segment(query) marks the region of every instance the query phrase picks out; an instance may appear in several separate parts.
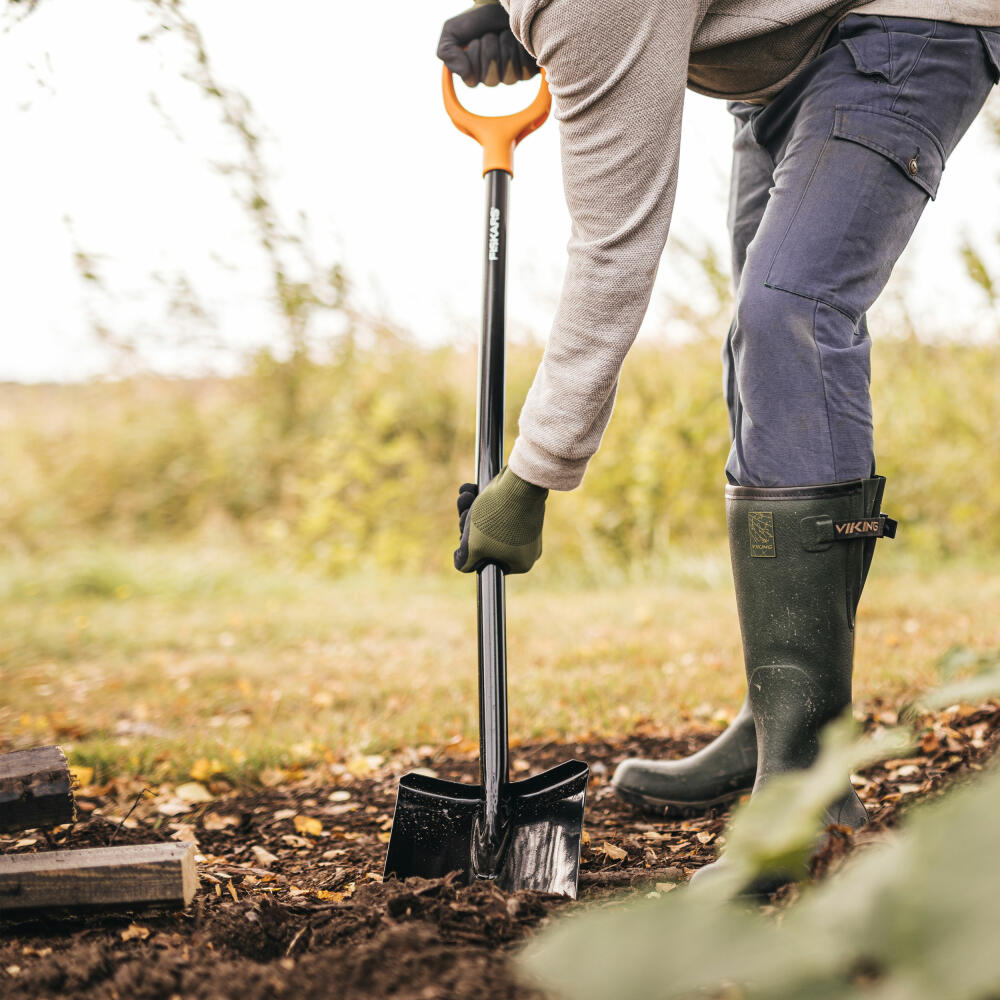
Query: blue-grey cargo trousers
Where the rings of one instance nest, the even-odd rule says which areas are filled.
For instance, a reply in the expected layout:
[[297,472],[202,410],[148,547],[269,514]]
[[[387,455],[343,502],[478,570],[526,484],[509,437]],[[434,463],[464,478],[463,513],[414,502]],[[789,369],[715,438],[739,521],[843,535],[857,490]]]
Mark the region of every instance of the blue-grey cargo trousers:
[[736,121],[730,214],[736,300],[735,315],[723,350],[724,380],[733,443],[725,471],[730,482],[745,486],[777,487],[827,483],[871,476],[875,468],[870,381],[870,344],[865,315],[883,289],[928,200],[935,197],[947,159],[1000,78],[1000,31],[920,19],[852,15],[840,23],[822,54],[768,105],[729,104]]

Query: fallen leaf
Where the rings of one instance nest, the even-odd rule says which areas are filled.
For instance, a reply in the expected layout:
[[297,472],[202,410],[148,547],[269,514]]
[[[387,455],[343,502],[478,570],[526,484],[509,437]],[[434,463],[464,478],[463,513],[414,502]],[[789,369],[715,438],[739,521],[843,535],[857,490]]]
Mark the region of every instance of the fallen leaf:
[[695,836],[699,843],[706,845],[715,839],[715,834],[708,832],[698,832]]
[[625,860],[627,857],[627,852],[623,849],[605,841],[600,848],[598,852],[605,855],[609,858],[616,861]]
[[156,808],[158,813],[165,816],[175,816],[184,814],[191,811],[192,807],[191,805],[176,798],[171,798],[157,804]]
[[235,816],[210,813],[204,816],[202,822],[204,829],[211,831],[219,831],[239,824],[239,818]]
[[235,888],[231,879],[227,882],[227,889],[235,902],[239,901]]
[[347,801],[352,797],[350,791],[339,789],[330,793],[328,800],[332,802],[343,802]]
[[282,841],[289,846],[299,848],[310,848],[313,846],[312,842],[303,837],[293,834],[287,834],[282,837]]
[[363,757],[356,757],[346,764],[347,769],[353,776],[361,778],[369,775],[372,769],[368,762],[367,758]]
[[290,809],[282,809],[276,811],[273,815],[273,819],[276,821],[281,821],[292,817],[296,814],[296,810]]
[[591,843],[591,838],[589,832],[583,830],[581,837],[581,842],[583,846],[587,846]]
[[221,761],[214,759],[199,758],[192,766],[189,771],[189,776],[199,782],[206,782],[214,775],[225,771],[225,766]]
[[263,868],[268,868],[279,860],[277,856],[260,846],[255,845],[251,847],[251,851],[258,865]]
[[195,829],[192,825],[184,823],[169,824],[174,831],[171,835],[171,839],[183,842],[193,842],[197,845],[197,837]]
[[193,803],[203,803],[213,801],[213,797],[206,787],[198,782],[189,782],[179,785],[175,790],[175,794],[181,801]]
[[677,888],[677,884],[669,882],[656,882],[655,887],[657,892],[664,894]]
[[76,787],[85,787],[91,785],[94,779],[95,769],[89,766],[70,766],[69,771],[75,782]]
[[377,833],[377,838],[381,843],[388,844],[391,839],[391,831],[384,832]]
[[146,940],[150,934],[150,930],[146,927],[133,923],[124,930],[120,932],[120,936],[123,941],[127,941],[135,939]]
[[293,820],[293,824],[295,829],[298,833],[313,836],[319,836],[323,831],[322,822],[316,818],[303,815],[296,815]]
[[16,849],[32,846],[38,843],[37,838],[30,838],[22,838],[15,842],[14,847]]

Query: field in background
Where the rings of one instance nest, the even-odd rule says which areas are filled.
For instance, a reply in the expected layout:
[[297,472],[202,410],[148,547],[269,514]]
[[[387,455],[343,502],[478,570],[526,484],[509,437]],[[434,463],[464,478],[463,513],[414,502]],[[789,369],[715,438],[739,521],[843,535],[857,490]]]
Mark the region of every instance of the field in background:
[[[452,347],[428,352],[385,330],[363,343],[348,336],[337,342],[325,364],[298,355],[283,363],[264,355],[243,379],[187,382],[151,378],[77,386],[0,386],[0,552],[40,555],[110,539],[121,545],[207,539],[251,546],[274,561],[336,575],[382,570],[448,574],[456,529],[453,501],[459,483],[469,478],[473,445],[475,356]],[[640,345],[626,363],[619,400],[603,446],[580,491],[552,496],[546,519],[546,556],[532,576],[550,583],[560,579],[598,584],[655,577],[672,550],[714,551],[724,536],[722,470],[729,444],[716,343],[707,339],[667,349]],[[885,504],[904,525],[894,549],[926,558],[1000,555],[1000,465],[995,460],[995,434],[1000,422],[1000,345],[931,345],[914,339],[880,341],[874,348],[874,388],[880,469],[889,479]],[[508,412],[515,416],[537,362],[538,350],[521,347],[510,352]]]
[[[408,744],[476,746],[474,584],[451,569],[456,485],[469,476],[475,356],[453,348],[425,352],[386,330],[364,343],[346,336],[325,363],[263,356],[242,379],[187,382],[150,378],[76,386],[0,386],[0,744],[4,748],[58,741],[102,777],[128,772],[155,781],[208,771],[242,781],[333,758],[357,760]],[[535,572],[510,583],[511,733],[521,741],[629,731],[638,726],[722,725],[743,696],[737,632],[725,550],[721,471],[728,445],[715,344],[706,340],[668,349],[643,347],[630,356],[613,423],[580,491],[550,498],[543,558]],[[897,705],[937,679],[936,663],[952,648],[1000,649],[1000,465],[995,460],[995,432],[1000,423],[1000,346],[929,345],[912,338],[877,344],[875,394],[888,510],[901,521],[900,535],[878,554],[859,635],[858,698]],[[509,393],[514,412],[537,362],[537,350],[511,351]]]
[[[350,760],[363,772],[366,757],[409,745],[476,750],[474,583],[467,577],[333,578],[275,568],[243,551],[205,546],[161,549],[78,551],[36,559],[7,559],[0,567],[0,750],[60,741],[76,764],[95,766],[94,782],[126,773],[153,782],[195,777],[275,781],[322,761]],[[673,559],[660,583],[623,584],[602,588],[546,585],[529,577],[509,581],[511,729],[515,741],[624,734],[639,728],[666,730],[685,723],[721,727],[738,707],[743,688],[734,604],[722,552],[711,556]],[[895,707],[940,680],[936,664],[953,646],[985,651],[1000,649],[1000,577],[966,563],[913,571],[888,558],[873,572],[858,637],[858,700]]]

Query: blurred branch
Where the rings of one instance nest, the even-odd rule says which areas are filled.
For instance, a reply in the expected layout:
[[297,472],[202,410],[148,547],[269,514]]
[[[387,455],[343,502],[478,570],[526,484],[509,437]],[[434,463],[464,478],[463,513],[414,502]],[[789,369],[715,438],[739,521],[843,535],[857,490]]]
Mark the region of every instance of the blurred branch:
[[187,13],[182,0],[148,0],[160,20],[159,26],[150,36],[173,32],[182,39],[188,51],[189,61],[183,76],[217,104],[223,123],[237,142],[242,156],[235,162],[213,164],[218,171],[232,180],[235,194],[254,225],[258,243],[266,256],[272,281],[272,291],[284,323],[286,346],[291,357],[306,356],[310,347],[310,327],[314,315],[319,311],[346,312],[347,281],[339,265],[320,264],[312,249],[302,217],[290,226],[279,215],[272,192],[273,178],[265,157],[262,132],[251,103],[243,92],[224,83],[217,74],[200,28]]

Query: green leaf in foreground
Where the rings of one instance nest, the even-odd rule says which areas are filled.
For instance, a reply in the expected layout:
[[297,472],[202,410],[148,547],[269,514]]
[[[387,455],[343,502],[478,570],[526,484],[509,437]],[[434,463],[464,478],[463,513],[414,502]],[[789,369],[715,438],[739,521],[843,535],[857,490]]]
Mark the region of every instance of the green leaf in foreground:
[[[776,920],[726,896],[733,885],[683,889],[664,898],[621,909],[595,911],[560,922],[532,942],[517,959],[527,979],[557,997],[578,1000],[647,1000],[723,994],[734,985],[738,996],[771,1000],[870,997],[880,1000],[986,1000],[1000,996],[1000,948],[996,947],[1000,915],[1000,769],[992,768],[976,781],[933,803],[913,809],[903,832],[892,840],[862,852],[825,883],[809,889]],[[873,753],[872,746],[850,744],[841,725],[804,785],[789,780],[765,799],[762,791],[734,822],[726,852],[743,874],[802,851],[803,833],[811,843],[821,792],[850,760],[856,767]]]

